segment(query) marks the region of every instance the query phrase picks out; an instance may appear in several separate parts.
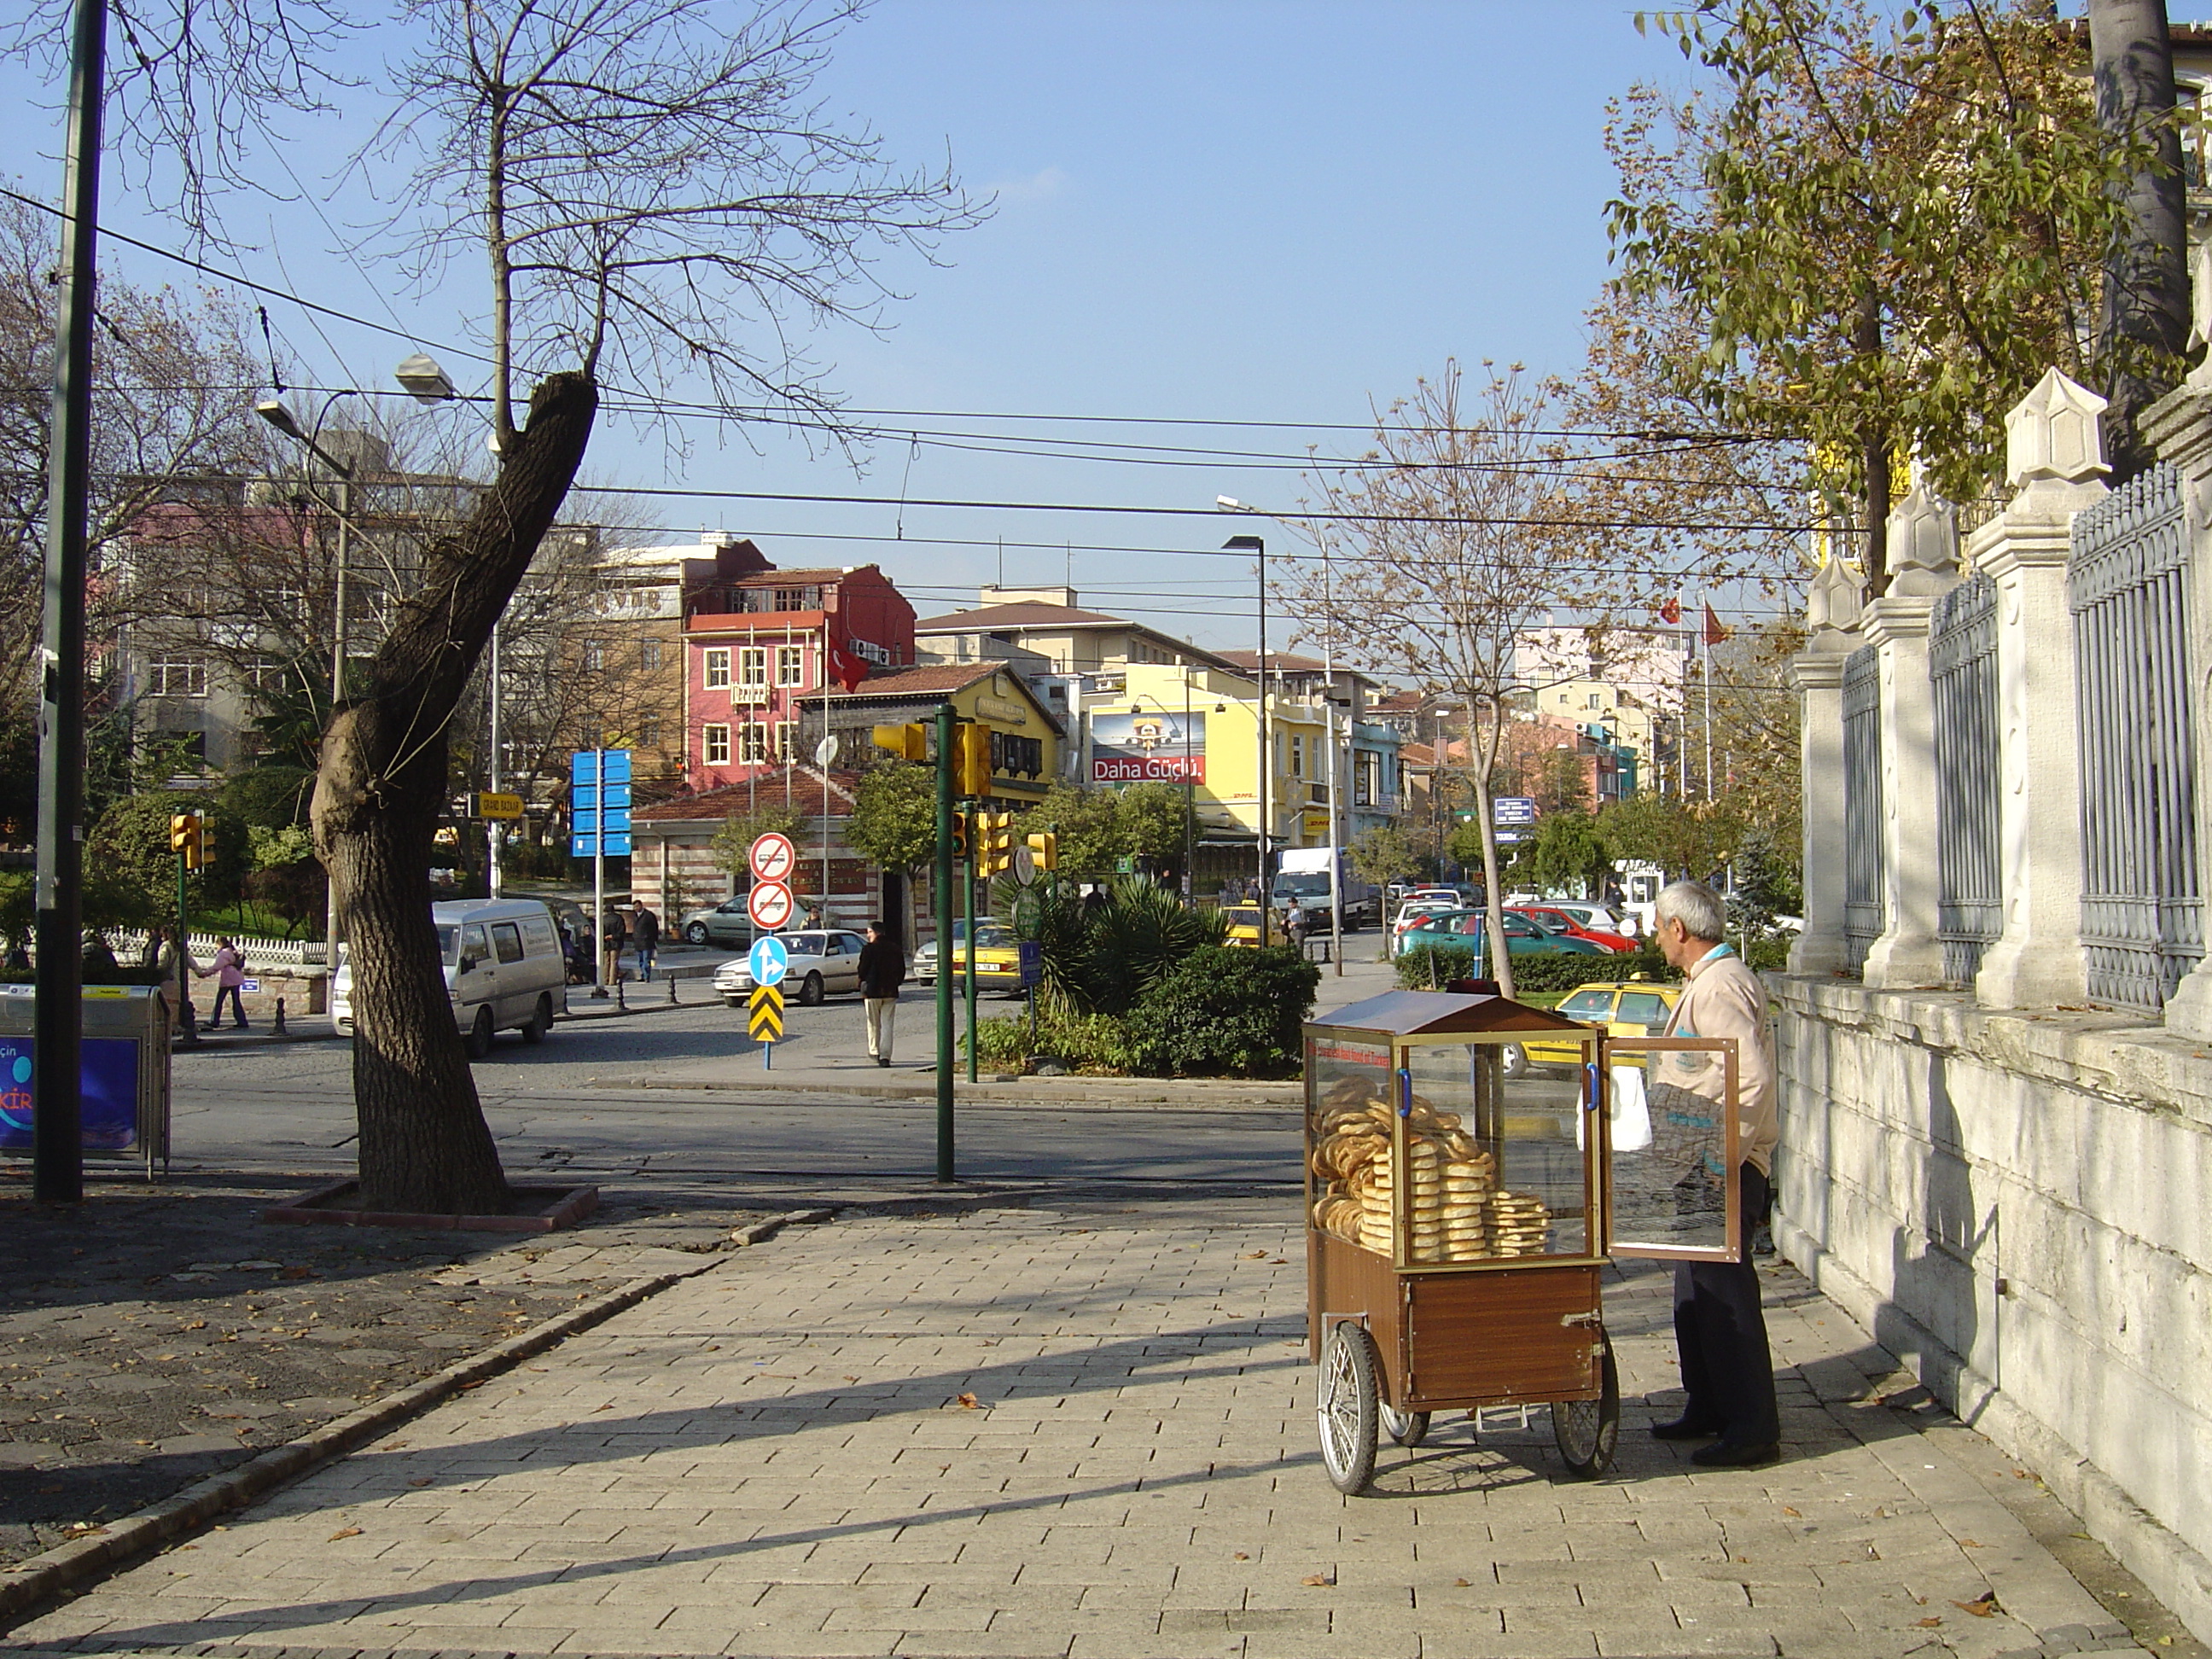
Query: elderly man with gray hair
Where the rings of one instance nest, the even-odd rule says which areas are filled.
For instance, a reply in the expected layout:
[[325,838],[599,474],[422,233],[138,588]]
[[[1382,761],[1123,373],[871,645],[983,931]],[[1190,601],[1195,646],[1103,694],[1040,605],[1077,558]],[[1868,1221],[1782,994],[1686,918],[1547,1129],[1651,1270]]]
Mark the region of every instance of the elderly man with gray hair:
[[[1746,1467],[1772,1461],[1780,1450],[1778,1412],[1758,1277],[1749,1257],[1749,1242],[1768,1205],[1772,1155],[1779,1139],[1775,1066],[1768,1036],[1765,989],[1724,939],[1727,911],[1720,896],[1702,883],[1679,880],[1660,892],[1655,908],[1655,939],[1669,964],[1683,971],[1688,982],[1671,1016],[1667,1036],[1735,1039],[1737,1059],[1735,1111],[1741,1125],[1741,1234],[1747,1248],[1741,1261],[1685,1263],[1677,1267],[1674,1306],[1678,1353],[1687,1402],[1680,1419],[1653,1426],[1655,1437],[1670,1440],[1715,1437],[1715,1443],[1692,1454],[1691,1462],[1710,1467]],[[1682,1085],[1725,1107],[1723,1076],[1685,1053],[1678,1061],[1703,1077]],[[1674,1061],[1653,1056],[1662,1071]]]

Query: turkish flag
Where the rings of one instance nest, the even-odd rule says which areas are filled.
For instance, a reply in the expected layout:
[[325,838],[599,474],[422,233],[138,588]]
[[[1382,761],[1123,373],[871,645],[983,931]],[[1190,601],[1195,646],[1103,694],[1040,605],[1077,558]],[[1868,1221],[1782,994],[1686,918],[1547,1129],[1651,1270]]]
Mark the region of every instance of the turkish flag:
[[1733,630],[1721,624],[1708,602],[1703,608],[1703,641],[1708,647],[1717,645],[1731,636]]
[[1660,607],[1659,614],[1662,621],[1669,624],[1680,624],[1682,613],[1679,598],[1671,598]]
[[870,666],[866,659],[833,644],[829,650],[830,675],[848,693],[854,692],[868,676]]

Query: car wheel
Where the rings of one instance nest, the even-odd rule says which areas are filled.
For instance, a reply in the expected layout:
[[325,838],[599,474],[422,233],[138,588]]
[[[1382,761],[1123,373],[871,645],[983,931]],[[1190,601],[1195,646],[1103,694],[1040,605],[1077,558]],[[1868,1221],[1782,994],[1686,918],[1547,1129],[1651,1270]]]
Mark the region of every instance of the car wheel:
[[705,945],[708,940],[708,931],[702,922],[694,922],[685,928],[684,936],[688,942],[694,945]]
[[1529,1071],[1529,1064],[1524,1049],[1520,1044],[1506,1043],[1498,1049],[1502,1075],[1508,1079],[1515,1079],[1524,1075]]
[[725,994],[724,999],[726,1006],[732,1009],[743,1009],[748,1006],[748,999],[739,996]]
[[553,1013],[550,996],[540,995],[531,1020],[520,1029],[526,1043],[537,1044],[544,1042],[551,1030]]
[[812,1006],[820,1005],[824,1000],[824,989],[823,979],[818,973],[809,973],[804,980],[799,989],[799,1001],[803,1006]]
[[493,1046],[494,1034],[493,1018],[489,1007],[479,1007],[477,1017],[465,1041],[465,1051],[470,1060],[481,1060],[488,1057]]

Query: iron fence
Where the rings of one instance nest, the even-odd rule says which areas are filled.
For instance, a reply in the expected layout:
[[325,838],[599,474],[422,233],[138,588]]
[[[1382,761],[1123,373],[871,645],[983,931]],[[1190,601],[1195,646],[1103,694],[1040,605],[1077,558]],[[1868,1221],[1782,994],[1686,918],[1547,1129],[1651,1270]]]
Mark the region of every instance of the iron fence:
[[1938,863],[1938,934],[1942,948],[1942,974],[1947,984],[1971,986],[1985,949],[2002,932],[1996,584],[1985,574],[1978,574],[1948,590],[1936,602],[1931,616],[1929,653],[1937,791]]
[[2083,860],[2081,918],[2088,994],[2094,1000],[2155,1013],[2203,953],[2203,934],[2195,827],[2192,726],[2187,653],[2186,531],[2179,475],[2161,463],[2073,520],[2068,574],[2077,659]]
[[1885,876],[1882,844],[1883,816],[1879,665],[1875,647],[1860,647],[1847,659],[1842,688],[1845,852],[1844,957],[1849,971],[1861,973],[1870,945],[1883,933],[1885,923]]

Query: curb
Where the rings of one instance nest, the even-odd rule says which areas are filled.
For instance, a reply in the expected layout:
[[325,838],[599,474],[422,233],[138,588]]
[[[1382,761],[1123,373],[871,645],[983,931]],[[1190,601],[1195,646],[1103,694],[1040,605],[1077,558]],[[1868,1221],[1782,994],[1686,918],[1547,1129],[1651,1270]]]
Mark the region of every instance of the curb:
[[[1127,1087],[1104,1090],[1038,1087],[1033,1079],[999,1085],[957,1083],[955,1100],[970,1104],[1077,1106],[1101,1109],[1136,1107],[1202,1110],[1302,1110],[1304,1102],[1297,1084],[1267,1094],[1256,1090],[1249,1096],[1170,1092],[1171,1079],[1158,1081],[1145,1092]],[[934,1101],[934,1084],[889,1084],[777,1081],[770,1073],[765,1081],[593,1078],[590,1081],[639,1089],[738,1093],[756,1097],[770,1094],[823,1095],[843,1097],[911,1101]]]
[[[279,1485],[336,1459],[428,1408],[717,1265],[711,1257],[698,1266],[635,1279],[552,1320],[547,1321],[251,1460],[231,1471],[201,1480],[169,1498],[108,1523],[99,1531],[40,1553],[0,1572],[0,1618],[10,1618],[65,1589],[232,1510],[244,1506]],[[731,1242],[748,1245],[766,1242],[786,1226],[830,1221],[836,1211],[818,1208],[789,1212],[732,1232]]]

